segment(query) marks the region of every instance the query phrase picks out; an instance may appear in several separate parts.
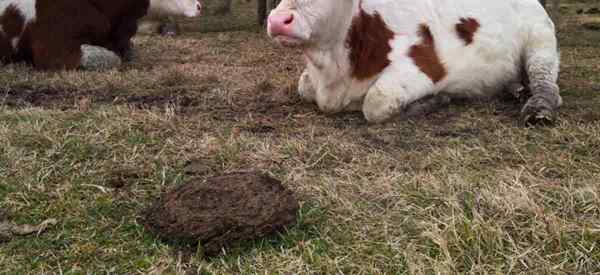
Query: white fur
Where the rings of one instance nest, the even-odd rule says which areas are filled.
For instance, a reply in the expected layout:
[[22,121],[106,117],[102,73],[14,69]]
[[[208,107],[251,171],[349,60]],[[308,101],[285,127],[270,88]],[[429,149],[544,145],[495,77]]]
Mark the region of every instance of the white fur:
[[9,5],[13,5],[17,7],[25,18],[26,22],[30,22],[31,20],[35,19],[36,15],[35,4],[36,0],[0,0],[0,14],[3,14],[5,10]]
[[[307,67],[300,80],[298,93],[309,101],[315,101],[324,112],[336,112],[361,106],[366,119],[372,122],[381,122],[398,113],[409,104],[421,98],[443,92],[457,96],[491,96],[513,83],[520,82],[521,70],[525,68],[530,77],[532,90],[538,85],[556,84],[559,60],[553,23],[537,0],[504,0],[498,1],[462,0],[284,0],[271,14],[293,12],[295,21],[290,34],[290,38],[310,36],[299,43],[305,48]],[[352,78],[347,46],[345,41],[352,19],[359,12],[359,5],[369,14],[379,13],[387,25],[396,35],[391,42],[392,52],[388,55],[392,63],[382,73],[363,81]],[[436,84],[417,67],[408,54],[412,46],[420,43],[421,38],[418,34],[419,24],[427,24],[434,38],[436,51],[449,74]],[[468,46],[458,37],[455,28],[460,18],[474,17],[481,25],[475,34],[474,42]],[[274,37],[279,41],[289,37]]]
[[195,17],[200,15],[200,11],[199,6],[201,7],[200,1],[196,0],[150,0],[150,7],[148,13],[150,17],[174,16],[178,16]]

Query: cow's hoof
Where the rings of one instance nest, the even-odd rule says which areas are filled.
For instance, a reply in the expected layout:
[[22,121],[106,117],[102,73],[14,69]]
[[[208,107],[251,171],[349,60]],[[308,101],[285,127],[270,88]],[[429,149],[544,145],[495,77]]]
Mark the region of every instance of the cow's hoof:
[[543,126],[550,125],[554,124],[556,120],[554,109],[550,103],[543,98],[539,97],[535,98],[535,97],[529,100],[525,105],[522,110],[521,115],[521,119],[524,124],[528,126],[534,126],[539,125]]
[[108,70],[120,67],[122,63],[121,59],[118,55],[111,51],[105,48],[96,46],[88,45],[82,45],[81,48],[82,52],[81,63],[81,68],[85,70],[100,71],[104,70]]

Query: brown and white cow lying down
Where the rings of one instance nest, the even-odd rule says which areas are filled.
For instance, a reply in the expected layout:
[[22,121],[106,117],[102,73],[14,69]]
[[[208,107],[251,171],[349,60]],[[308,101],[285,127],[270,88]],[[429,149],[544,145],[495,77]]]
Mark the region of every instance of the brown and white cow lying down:
[[[0,0],[0,61],[4,63],[25,61],[31,63],[38,69],[76,69],[95,62],[86,59],[103,52],[114,53],[119,57],[127,59],[131,50],[131,37],[136,35],[138,20],[146,15],[151,0]],[[197,14],[200,7],[195,0],[162,0],[159,6],[150,8],[172,13]],[[172,6],[165,5],[170,1]],[[89,53],[84,50],[91,49]]]
[[532,95],[521,111],[526,122],[553,120],[555,110],[562,104],[557,83],[559,61],[554,26],[538,0],[505,0],[499,1],[459,0],[283,0],[268,18],[268,34],[283,46],[298,46],[304,49],[307,66],[300,79],[298,91],[307,100],[316,102],[322,111],[329,112],[360,109],[369,122],[382,122],[409,110],[413,103],[439,94],[461,97],[488,97],[511,88],[527,85]]

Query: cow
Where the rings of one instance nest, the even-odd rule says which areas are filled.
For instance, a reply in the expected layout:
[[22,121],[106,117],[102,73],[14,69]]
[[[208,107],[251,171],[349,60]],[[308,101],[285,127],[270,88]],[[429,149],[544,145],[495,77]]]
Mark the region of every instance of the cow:
[[196,0],[150,0],[150,7],[148,12],[148,16],[151,17],[156,16],[160,17],[171,16],[176,16],[195,17],[200,15],[202,9],[202,5],[200,1]]
[[202,5],[200,1],[196,0],[150,0],[150,7],[147,16],[143,18],[140,24],[140,32],[153,34],[154,33],[159,33],[166,36],[175,36],[179,31],[179,26],[173,17],[180,16],[191,18],[201,15]]
[[538,0],[514,0],[492,1],[470,0],[311,0],[313,1],[284,0],[268,15],[267,34],[281,46],[302,48],[307,65],[300,77],[298,91],[301,97],[310,102],[315,102],[322,111],[332,113],[348,110],[361,110],[368,123],[379,123],[404,114],[416,103],[439,96],[487,98],[505,91],[513,92],[529,90],[531,95],[521,110],[522,118],[526,123],[552,122],[555,118],[555,112],[562,102],[557,83],[559,68],[559,57],[554,26]]
[[126,57],[131,48],[130,38],[137,32],[137,21],[146,14],[149,4],[149,0],[3,0],[0,4],[0,58],[3,62],[18,61],[26,61],[32,63],[37,69],[74,69],[80,67],[82,54],[81,45],[86,44],[98,46],[108,49],[122,58]]

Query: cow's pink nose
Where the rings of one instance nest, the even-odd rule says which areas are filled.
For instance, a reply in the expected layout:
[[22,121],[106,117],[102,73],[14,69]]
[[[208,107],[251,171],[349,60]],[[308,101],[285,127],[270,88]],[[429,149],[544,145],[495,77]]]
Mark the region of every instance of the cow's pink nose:
[[197,3],[197,8],[199,11],[202,10],[202,5],[199,3]]
[[271,14],[268,19],[268,21],[269,29],[272,35],[276,35],[285,34],[287,33],[290,26],[294,20],[294,15],[291,13],[278,13],[276,14]]

